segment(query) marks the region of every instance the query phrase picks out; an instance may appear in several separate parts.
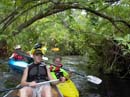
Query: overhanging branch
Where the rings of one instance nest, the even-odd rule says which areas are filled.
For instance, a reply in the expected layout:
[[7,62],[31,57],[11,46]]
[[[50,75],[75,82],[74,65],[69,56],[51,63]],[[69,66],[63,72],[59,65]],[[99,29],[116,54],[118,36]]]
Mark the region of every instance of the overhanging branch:
[[50,8],[47,12],[44,12],[46,13],[40,12],[40,13],[36,15],[32,18],[26,22],[21,24],[21,25],[18,26],[17,31],[13,32],[13,35],[15,35],[19,33],[20,33],[21,30],[27,27],[36,21],[40,19],[44,18],[53,14],[55,14],[59,12],[61,12],[65,10],[70,9],[66,7],[67,8],[61,9]]
[[[115,19],[111,17],[101,13],[97,11],[91,9],[87,7],[81,6],[80,4],[76,3],[59,3],[56,5],[54,5],[54,7],[49,9],[48,11],[44,13],[42,12],[41,12],[24,23],[22,23],[22,24],[18,26],[17,31],[13,32],[13,35],[15,35],[19,33],[20,33],[21,30],[27,27],[33,23],[38,20],[54,14],[64,11],[70,9],[77,9],[86,10],[86,11],[94,14],[107,20],[113,24],[114,24],[115,27],[118,31],[119,29],[119,27],[114,23],[117,22],[121,22],[122,23],[129,28],[130,28],[130,24],[127,22],[123,20],[115,20]],[[120,31],[122,31],[121,29]]]
[[3,19],[0,21],[0,24],[8,22],[10,19],[10,17],[13,17],[19,13],[20,11],[27,3],[31,2],[31,0],[26,0],[28,1],[24,1],[21,5],[22,6],[20,6],[13,11]]
[[[10,14],[8,17],[5,18],[3,21],[6,20],[2,28],[2,31],[4,31],[10,24],[13,23],[17,18],[23,14],[36,7],[42,5],[42,4],[47,4],[48,2],[51,2],[49,0],[45,0],[45,1],[41,2],[40,3],[36,4],[20,12],[17,11],[22,8],[22,6],[21,7],[19,7],[19,9],[16,10]],[[8,18],[10,18],[8,19]],[[6,20],[7,19],[7,20]]]

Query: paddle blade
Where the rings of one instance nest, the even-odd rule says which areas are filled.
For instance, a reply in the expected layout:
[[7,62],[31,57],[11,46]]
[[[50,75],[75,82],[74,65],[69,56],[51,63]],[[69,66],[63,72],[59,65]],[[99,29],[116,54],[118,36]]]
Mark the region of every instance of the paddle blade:
[[57,48],[52,48],[51,50],[55,52],[57,52],[61,49]]
[[93,83],[95,84],[99,84],[103,81],[101,79],[95,76],[89,75],[87,76],[86,76],[88,81]]
[[[92,83],[97,84],[97,85],[101,83],[103,81],[101,79],[95,76],[89,75],[87,76],[77,72],[73,70],[71,70],[71,72],[81,76],[81,77],[86,78],[88,79],[86,80]],[[68,69],[64,68],[64,69],[70,71]]]
[[48,57],[43,56],[42,59],[47,61],[48,59]]

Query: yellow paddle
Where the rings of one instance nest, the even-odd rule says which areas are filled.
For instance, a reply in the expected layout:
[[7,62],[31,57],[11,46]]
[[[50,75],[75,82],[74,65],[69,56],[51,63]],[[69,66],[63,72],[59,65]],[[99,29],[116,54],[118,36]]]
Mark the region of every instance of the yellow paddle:
[[60,49],[56,47],[54,48],[50,49],[55,52],[61,51],[60,50]]

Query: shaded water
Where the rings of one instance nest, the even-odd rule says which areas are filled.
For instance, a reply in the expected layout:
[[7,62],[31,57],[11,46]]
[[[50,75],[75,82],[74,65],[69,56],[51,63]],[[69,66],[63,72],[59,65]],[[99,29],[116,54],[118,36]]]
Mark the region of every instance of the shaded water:
[[[80,93],[80,97],[130,97],[130,85],[129,80],[123,80],[110,76],[103,76],[103,75],[99,77],[103,80],[102,84],[98,85],[93,84],[88,82],[87,81],[86,79],[78,75],[73,74],[72,77],[72,79],[76,85]],[[0,89],[6,88],[9,87],[14,87],[19,83],[20,77],[21,76],[17,77],[19,76],[16,77],[16,74],[12,74],[7,72],[8,69],[5,69],[5,68],[9,67],[7,66],[7,62],[3,63],[5,64],[0,64],[0,71],[1,70],[2,70],[1,68],[3,68],[4,66],[5,71],[0,72],[0,87],[1,85]],[[86,64],[82,61],[82,57],[78,56],[65,56],[67,57],[63,57],[63,62],[65,65],[65,67],[70,69],[70,68],[76,71],[77,72],[79,72],[83,74],[86,74],[87,71],[82,71],[84,70],[83,68],[84,66],[84,69]],[[49,59],[52,59],[52,56],[50,56]],[[0,97],[2,97],[3,93],[2,95]]]

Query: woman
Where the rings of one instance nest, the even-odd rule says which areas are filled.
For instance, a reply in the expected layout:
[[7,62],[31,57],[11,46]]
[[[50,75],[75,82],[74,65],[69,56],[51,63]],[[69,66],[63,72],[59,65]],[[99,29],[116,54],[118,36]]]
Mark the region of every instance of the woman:
[[38,82],[41,82],[51,80],[53,79],[50,74],[50,70],[47,67],[42,61],[42,58],[43,54],[41,50],[35,50],[33,54],[34,61],[30,66],[25,69],[21,80],[21,85],[24,86],[26,86],[21,89],[20,90],[20,97],[38,97],[36,96],[41,97],[52,97],[51,91],[51,87],[49,83],[44,85],[38,86],[37,85]]

